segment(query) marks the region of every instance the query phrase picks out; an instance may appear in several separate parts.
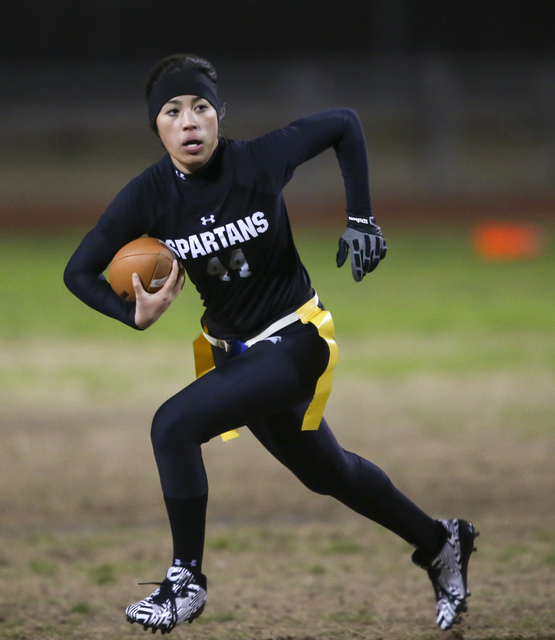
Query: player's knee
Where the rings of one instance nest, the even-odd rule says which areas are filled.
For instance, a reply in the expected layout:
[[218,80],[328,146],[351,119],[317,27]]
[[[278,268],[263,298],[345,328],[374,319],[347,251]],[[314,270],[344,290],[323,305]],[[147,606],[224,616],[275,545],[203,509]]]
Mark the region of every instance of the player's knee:
[[154,451],[156,453],[163,451],[169,446],[171,446],[171,438],[172,430],[171,426],[165,418],[161,407],[154,416],[151,427],[151,440]]
[[155,414],[152,422],[151,431],[151,441],[155,453],[171,450],[178,446],[183,446],[186,442],[193,445],[201,443],[196,443],[194,435],[187,425],[194,424],[194,419],[185,411],[176,411],[169,400],[159,408]]

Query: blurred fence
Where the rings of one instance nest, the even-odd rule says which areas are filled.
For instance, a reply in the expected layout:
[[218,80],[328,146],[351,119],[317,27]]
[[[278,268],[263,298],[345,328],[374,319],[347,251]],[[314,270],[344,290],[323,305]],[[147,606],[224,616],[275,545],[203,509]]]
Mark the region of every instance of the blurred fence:
[[[423,55],[358,56],[291,59],[214,59],[220,78],[220,94],[227,104],[223,133],[230,137],[250,137],[314,111],[339,106],[356,108],[365,128],[370,158],[372,191],[376,199],[402,198],[416,200],[435,198],[529,198],[555,200],[555,58],[502,55],[481,56]],[[79,204],[103,207],[130,178],[160,156],[161,148],[147,126],[142,84],[152,62],[100,64],[68,64],[55,66],[0,64],[0,86],[6,88],[0,107],[0,223],[8,221],[17,206],[28,212],[35,209]],[[303,179],[294,181],[288,189],[291,198],[325,201],[341,196],[341,179],[331,152],[299,169]]]

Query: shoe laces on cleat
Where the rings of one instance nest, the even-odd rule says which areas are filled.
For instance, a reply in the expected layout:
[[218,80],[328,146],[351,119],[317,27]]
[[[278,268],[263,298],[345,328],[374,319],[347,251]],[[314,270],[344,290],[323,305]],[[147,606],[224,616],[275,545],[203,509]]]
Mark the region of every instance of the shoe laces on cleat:
[[141,601],[129,606],[126,611],[128,621],[132,623],[136,622],[142,625],[145,630],[151,629],[154,634],[159,629],[162,634],[169,633],[177,625],[187,620],[191,622],[202,614],[206,600],[206,577],[201,576],[197,583],[194,576],[186,568],[173,566],[168,570],[166,578],[160,583],[140,583],[144,584],[154,584],[159,587],[149,596]]

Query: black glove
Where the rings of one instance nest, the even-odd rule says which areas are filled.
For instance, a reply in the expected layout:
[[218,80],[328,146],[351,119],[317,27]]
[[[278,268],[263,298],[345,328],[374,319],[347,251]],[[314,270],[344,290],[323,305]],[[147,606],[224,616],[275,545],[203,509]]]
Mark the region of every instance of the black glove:
[[356,282],[360,282],[366,274],[372,272],[385,257],[387,250],[386,242],[381,233],[380,227],[376,225],[372,217],[368,219],[358,219],[355,224],[349,216],[349,222],[346,230],[339,240],[339,248],[336,259],[337,267],[341,267],[345,262],[350,248],[351,256],[351,265],[353,277]]

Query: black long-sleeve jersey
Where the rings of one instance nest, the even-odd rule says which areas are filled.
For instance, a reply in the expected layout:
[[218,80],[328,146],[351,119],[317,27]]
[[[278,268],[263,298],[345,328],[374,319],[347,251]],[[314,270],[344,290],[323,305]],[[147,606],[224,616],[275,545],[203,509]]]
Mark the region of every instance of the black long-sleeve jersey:
[[165,241],[172,249],[201,296],[205,309],[203,320],[211,334],[221,338],[237,337],[245,339],[259,332],[272,322],[304,304],[313,294],[309,276],[300,259],[294,244],[282,191],[297,167],[327,149],[334,147],[344,180],[348,215],[368,218],[371,214],[366,147],[357,113],[349,109],[335,109],[306,117],[249,141],[221,138],[211,160],[195,174],[183,174],[175,168],[168,154],[131,181],[115,198],[92,231],[87,234],[67,265],[64,277],[67,287],[86,304],[135,328],[133,303],[125,302],[114,293],[102,275],[117,251],[126,243],[145,234]]

